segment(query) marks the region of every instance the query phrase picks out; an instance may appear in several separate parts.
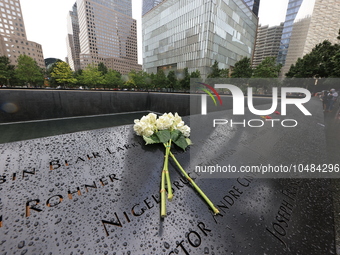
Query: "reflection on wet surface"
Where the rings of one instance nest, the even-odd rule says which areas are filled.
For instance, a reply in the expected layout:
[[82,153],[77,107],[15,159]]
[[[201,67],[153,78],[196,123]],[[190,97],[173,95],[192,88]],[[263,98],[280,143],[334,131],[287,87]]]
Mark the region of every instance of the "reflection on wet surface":
[[69,118],[46,120],[15,123],[0,124],[0,143],[6,143],[37,138],[57,135],[76,132],[111,127],[116,126],[133,124],[134,119],[138,119],[150,112],[135,112],[94,116],[90,116]]

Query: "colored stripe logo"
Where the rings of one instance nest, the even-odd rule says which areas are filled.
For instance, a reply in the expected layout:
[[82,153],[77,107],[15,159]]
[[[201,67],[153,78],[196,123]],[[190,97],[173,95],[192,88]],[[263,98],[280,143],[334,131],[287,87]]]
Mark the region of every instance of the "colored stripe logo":
[[207,84],[199,82],[196,82],[203,85],[207,88],[201,88],[201,90],[208,94],[212,99],[215,105],[216,106],[217,106],[217,102],[215,98],[212,94],[208,89],[210,89],[216,96],[219,101],[220,105],[222,105],[222,101],[220,96],[216,90],[211,86]]

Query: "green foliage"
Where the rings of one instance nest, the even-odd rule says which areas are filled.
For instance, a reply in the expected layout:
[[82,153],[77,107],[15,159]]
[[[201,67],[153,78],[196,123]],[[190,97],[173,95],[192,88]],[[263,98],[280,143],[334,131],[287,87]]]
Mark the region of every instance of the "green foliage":
[[274,57],[267,57],[254,69],[253,76],[255,78],[277,78],[282,67],[282,65],[276,63],[276,58]]
[[99,71],[104,75],[108,73],[108,68],[103,64],[105,63],[100,62],[98,65],[98,71]]
[[251,59],[247,57],[242,58],[242,59],[235,63],[235,65],[231,75],[232,78],[248,78],[252,77],[253,71],[253,70],[251,66]]
[[340,44],[333,44],[326,40],[321,43],[315,46],[312,51],[296,61],[296,63],[291,66],[289,70],[286,74],[287,77],[304,78],[308,78],[313,77],[317,78],[336,77],[340,77],[340,62],[339,58],[340,54]]
[[201,78],[201,75],[199,70],[197,70],[195,71],[190,74],[190,78]]
[[164,88],[167,83],[167,78],[163,70],[161,69],[160,69],[156,72],[158,73],[154,76],[154,80],[153,81],[157,89],[158,88]]
[[184,150],[190,145],[192,145],[192,143],[190,139],[185,137],[182,132],[176,129],[171,131],[167,129],[163,130],[161,130],[155,133],[149,137],[143,136],[143,138],[146,143],[146,145],[150,144],[161,143],[167,143],[171,140],[176,145]]
[[171,137],[172,142],[176,144],[179,147],[184,150],[190,145],[192,144],[191,140],[188,138],[184,137],[183,133],[178,130],[173,130],[170,135]]
[[108,88],[121,88],[123,85],[122,75],[117,71],[113,70],[110,69],[105,75],[104,78],[105,78],[105,82]]
[[180,87],[185,90],[191,89],[190,88],[190,79],[191,77],[189,73],[188,68],[184,68],[183,73],[184,71],[183,79],[180,80]]
[[220,78],[220,73],[221,71],[218,66],[218,62],[215,60],[213,65],[212,65],[210,74],[206,77],[209,78]]
[[57,87],[58,85],[58,84],[56,80],[51,74],[56,66],[58,62],[62,62],[62,61],[58,59],[55,63],[54,63],[46,70],[46,74],[48,78],[48,80],[49,86],[53,87]]
[[74,78],[73,73],[70,67],[66,62],[60,61],[58,62],[56,62],[52,67],[53,69],[51,73],[51,77],[53,77],[58,84],[62,84],[65,86],[68,84],[74,84],[78,81]]
[[76,80],[76,83],[74,83],[74,86],[83,86],[84,84],[82,82],[81,77],[83,70],[81,69],[78,70],[73,72],[73,76]]
[[150,74],[149,75],[150,84],[149,87],[152,91],[153,90],[156,88],[155,77],[156,75],[154,73],[152,73]]
[[98,84],[105,84],[105,80],[103,75],[102,74],[98,69],[99,68],[93,65],[88,65],[83,71],[81,75],[81,79],[82,83],[86,85],[91,88],[96,88]]
[[229,72],[230,70],[226,68],[227,69],[221,69],[220,72],[220,78],[229,78]]
[[130,81],[127,82],[130,83],[129,87],[133,86],[134,88],[139,89],[148,89],[150,85],[149,77],[147,73],[143,71],[139,71],[137,72],[134,70],[132,70],[128,75]]
[[34,60],[34,59],[26,55],[20,55],[18,58],[18,62],[17,66],[15,70],[15,75],[20,81],[29,83],[34,84],[43,83],[44,79],[43,74],[41,69]]
[[6,56],[1,56],[0,59],[0,84],[3,84],[10,85],[10,80],[14,78],[14,68],[15,66],[10,64],[10,61],[8,57]]
[[331,72],[330,77],[340,77],[340,50],[338,50],[335,54],[331,59],[331,60],[333,64],[333,66]]
[[177,87],[178,82],[177,79],[175,72],[175,71],[172,70],[168,73],[167,78],[167,87],[171,89],[172,90],[176,89]]

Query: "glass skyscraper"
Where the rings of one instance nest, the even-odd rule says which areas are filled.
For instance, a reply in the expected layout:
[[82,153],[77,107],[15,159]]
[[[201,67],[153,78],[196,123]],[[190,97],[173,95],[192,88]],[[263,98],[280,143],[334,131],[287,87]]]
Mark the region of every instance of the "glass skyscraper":
[[201,0],[190,1],[172,0],[165,0],[159,4],[143,16],[142,28],[143,40],[143,68],[149,73],[156,73],[158,69],[180,71],[187,67],[190,72],[199,70],[203,78],[208,75],[215,60],[219,63],[219,68],[232,68],[236,62],[244,57],[248,57],[252,58],[253,53],[258,20],[257,16],[251,11],[243,0],[223,0],[219,1]]
[[145,14],[156,6],[164,0],[143,0],[142,12],[142,16],[145,15]]
[[295,18],[299,11],[301,5],[304,0],[289,0],[288,6],[287,9],[286,16],[283,29],[282,34],[279,52],[278,55],[277,62],[283,65],[285,65],[286,57],[287,55],[290,42],[290,38],[292,34],[292,31]]
[[256,16],[258,16],[260,3],[260,0],[244,0],[244,1],[253,12]]
[[80,59],[79,55],[80,53],[79,32],[80,32],[79,27],[77,8],[76,2],[73,6],[72,11],[69,11],[67,23],[68,21],[68,35],[66,39],[67,41],[67,56],[68,54],[67,60],[71,68],[71,69],[76,71],[80,69],[81,69],[80,63]]
[[[109,68],[125,74],[132,70],[141,70],[141,65],[138,65],[137,52],[137,34],[136,21],[132,17],[132,9],[131,0],[77,0],[75,10],[70,12],[69,19],[71,23],[68,28],[73,30],[68,37],[68,58],[71,66],[71,59],[77,60],[77,50],[79,51],[79,58],[80,68],[84,69],[87,65],[103,63]],[[77,40],[79,40],[79,47],[77,48]],[[79,32],[77,32],[77,25],[79,28]],[[72,56],[72,47],[74,51]],[[74,65],[75,70],[77,65]]]

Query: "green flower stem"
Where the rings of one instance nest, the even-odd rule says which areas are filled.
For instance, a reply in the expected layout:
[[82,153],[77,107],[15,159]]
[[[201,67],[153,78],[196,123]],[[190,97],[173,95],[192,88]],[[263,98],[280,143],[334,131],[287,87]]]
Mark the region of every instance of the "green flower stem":
[[163,169],[161,176],[161,188],[160,192],[161,194],[161,217],[166,217],[166,198],[165,181],[165,172]]
[[191,184],[201,196],[203,198],[213,211],[215,215],[219,213],[219,211],[205,194],[197,185],[190,177],[182,167],[177,160],[174,155],[173,155],[170,150],[170,155],[175,162],[176,164],[179,168],[184,176],[189,180]]
[[168,200],[171,201],[172,201],[173,196],[171,184],[170,175],[168,169],[168,162],[169,156],[171,145],[171,140],[170,138],[169,142],[164,144],[164,145],[166,148],[165,158],[164,163],[164,167],[163,171],[165,171],[165,173],[167,184]]

